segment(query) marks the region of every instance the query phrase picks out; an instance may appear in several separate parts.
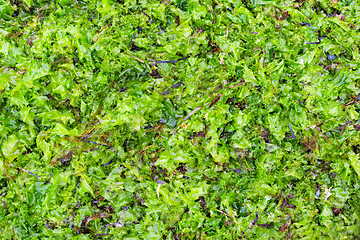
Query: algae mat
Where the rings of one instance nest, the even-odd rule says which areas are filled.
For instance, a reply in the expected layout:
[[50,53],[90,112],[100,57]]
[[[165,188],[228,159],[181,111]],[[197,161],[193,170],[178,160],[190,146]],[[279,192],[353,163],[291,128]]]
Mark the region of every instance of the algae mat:
[[360,2],[347,0],[294,1],[232,0],[199,1],[195,0],[135,1],[12,0],[0,2],[0,232],[3,239],[271,239],[356,239],[360,235],[359,124],[360,77],[359,52]]

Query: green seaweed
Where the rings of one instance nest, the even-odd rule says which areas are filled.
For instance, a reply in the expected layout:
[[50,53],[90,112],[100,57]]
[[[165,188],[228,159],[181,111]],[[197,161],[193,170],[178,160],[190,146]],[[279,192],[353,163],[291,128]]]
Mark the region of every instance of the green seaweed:
[[359,54],[359,1],[272,1],[250,0],[134,1],[96,0],[81,1],[12,0],[0,3],[0,232],[4,239],[313,239],[356,239],[360,234],[360,188],[359,81],[360,77]]

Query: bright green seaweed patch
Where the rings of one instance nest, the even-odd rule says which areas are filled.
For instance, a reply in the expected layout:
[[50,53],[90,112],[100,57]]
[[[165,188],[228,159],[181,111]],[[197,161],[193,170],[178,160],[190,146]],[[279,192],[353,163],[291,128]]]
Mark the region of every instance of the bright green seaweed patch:
[[200,1],[167,0],[163,1],[62,0],[58,2],[38,0],[0,2],[0,232],[4,239],[309,239],[354,239],[360,235],[360,169],[359,80],[360,2],[347,0],[293,1],[230,0]]

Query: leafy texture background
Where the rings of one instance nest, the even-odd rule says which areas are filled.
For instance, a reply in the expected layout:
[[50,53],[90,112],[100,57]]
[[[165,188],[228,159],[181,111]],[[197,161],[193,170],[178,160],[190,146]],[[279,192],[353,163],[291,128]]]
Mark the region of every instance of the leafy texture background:
[[295,1],[216,0],[212,1],[120,1],[104,0],[74,1],[13,0],[0,2],[0,196],[0,232],[4,239],[313,239],[356,239],[359,235],[360,202],[359,121],[359,52],[360,2],[347,0]]

